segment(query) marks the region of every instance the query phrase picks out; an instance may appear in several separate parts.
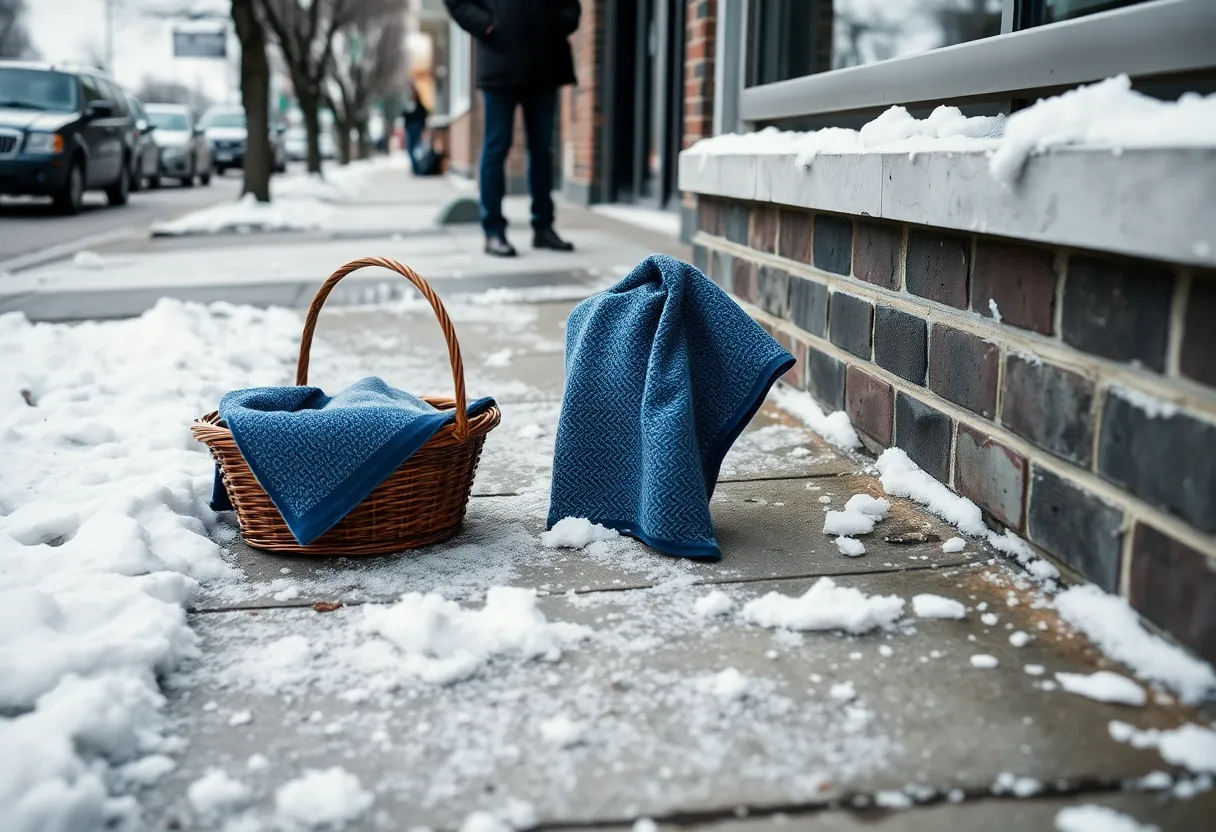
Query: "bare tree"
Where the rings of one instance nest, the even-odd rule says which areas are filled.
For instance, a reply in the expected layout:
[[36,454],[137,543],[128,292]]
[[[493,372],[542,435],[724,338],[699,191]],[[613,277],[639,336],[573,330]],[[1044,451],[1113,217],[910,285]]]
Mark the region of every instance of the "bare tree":
[[306,131],[307,141],[307,170],[318,174],[321,170],[319,139],[320,133],[320,107],[324,99],[324,83],[332,62],[335,36],[339,30],[354,23],[363,4],[361,0],[258,0],[287,66]]
[[335,116],[341,163],[348,164],[352,157],[352,133],[358,136],[360,159],[369,153],[368,127],[371,107],[375,99],[397,87],[405,67],[405,39],[404,14],[407,0],[360,0],[359,17],[339,33],[334,46],[334,55],[326,91],[327,101]]
[[26,0],[0,0],[0,58],[22,58],[33,57],[34,51],[24,21],[26,10]]
[[256,0],[232,0],[231,14],[241,49],[240,71],[242,102],[246,115],[247,141],[243,169],[243,193],[252,194],[260,202],[270,202],[269,184],[271,165],[269,110],[270,106],[270,73],[265,26],[260,14]]

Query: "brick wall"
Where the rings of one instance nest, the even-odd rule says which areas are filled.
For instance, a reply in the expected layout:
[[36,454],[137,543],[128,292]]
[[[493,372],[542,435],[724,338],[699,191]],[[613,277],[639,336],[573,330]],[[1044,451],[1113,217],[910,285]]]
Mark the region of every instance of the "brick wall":
[[1216,275],[1175,266],[839,215],[702,197],[698,203],[695,260],[794,352],[801,366],[790,378],[830,409],[845,409],[870,448],[901,447],[927,472],[977,503],[994,526],[1012,528],[1071,571],[1127,598],[1145,616],[1212,661],[1216,661],[1216,326]]
[[[682,147],[686,148],[700,139],[714,135],[713,127],[717,9],[717,0],[687,0],[684,75],[684,117]],[[685,193],[682,197],[682,217],[681,238],[687,241],[695,230],[694,214],[696,206],[696,195]]]
[[601,201],[600,186],[603,133],[603,90],[607,0],[583,0],[580,27],[571,39],[577,86],[565,88],[562,93],[560,146],[556,150],[563,173],[563,192],[573,201],[583,204]]

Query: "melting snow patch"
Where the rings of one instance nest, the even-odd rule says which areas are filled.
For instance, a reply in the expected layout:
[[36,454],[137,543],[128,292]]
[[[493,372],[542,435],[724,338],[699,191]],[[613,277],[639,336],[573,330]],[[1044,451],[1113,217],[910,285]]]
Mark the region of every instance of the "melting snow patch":
[[963,538],[955,536],[948,539],[941,545],[941,550],[946,553],[958,553],[964,551],[967,542]]
[[874,799],[875,805],[881,808],[893,810],[897,810],[910,808],[913,804],[912,800],[907,794],[902,791],[896,790],[881,790],[876,793]]
[[970,657],[969,661],[972,666],[979,669],[992,669],[999,666],[999,662],[995,657],[988,654],[975,654]]
[[904,600],[896,596],[867,596],[856,588],[838,586],[830,578],[822,577],[800,597],[785,596],[774,591],[749,602],[742,608],[742,615],[745,620],[763,627],[805,631],[814,630],[841,630],[855,634],[862,634],[875,628],[891,626],[901,616]]
[[1094,584],[1070,587],[1055,597],[1054,604],[1061,617],[1089,637],[1109,657],[1126,665],[1140,678],[1165,684],[1178,693],[1185,703],[1196,704],[1216,689],[1216,673],[1210,665],[1192,657],[1179,648],[1146,631],[1125,599],[1107,594]]
[[1177,415],[1179,408],[1174,403],[1161,400],[1140,391],[1113,385],[1111,389],[1112,393],[1143,411],[1151,418],[1158,419],[1167,419]]
[[560,660],[562,649],[587,637],[591,631],[584,626],[562,622],[549,622],[537,608],[535,590],[511,587],[493,587],[488,590],[483,610],[467,610],[435,593],[409,593],[393,606],[367,605],[364,609],[364,626],[394,644],[402,654],[398,667],[408,674],[433,684],[449,684],[470,677],[493,657],[507,655],[550,661]]
[[468,815],[460,825],[459,832],[513,832],[513,827],[509,824],[492,813],[485,811],[477,811]]
[[564,548],[581,549],[596,541],[616,539],[620,536],[618,532],[583,518],[567,517],[555,523],[552,529],[541,534],[541,544],[547,548]]
[[1166,762],[1183,767],[1197,774],[1216,774],[1216,730],[1191,723],[1185,724],[1175,729],[1162,731],[1155,729],[1140,731],[1133,726],[1119,721],[1110,721],[1108,728],[1111,738],[1119,742],[1127,743],[1137,749],[1156,748]]
[[853,681],[845,681],[831,685],[829,691],[829,695],[834,699],[845,702],[851,701],[857,697]]
[[993,794],[999,795],[1004,794],[1011,794],[1020,798],[1025,798],[1040,793],[1043,789],[1042,783],[1033,777],[1025,776],[1020,777],[1008,772],[1000,772],[991,790]]
[[247,805],[251,798],[251,791],[247,786],[232,778],[221,770],[213,769],[190,785],[187,790],[187,797],[195,812],[207,819],[216,819],[233,812]]
[[728,595],[721,590],[714,590],[694,602],[694,610],[697,615],[705,618],[709,618],[728,614],[733,607],[733,603]]
[[504,367],[509,366],[512,362],[513,351],[508,348],[488,354],[484,360],[484,364],[488,367]]
[[847,509],[843,511],[826,511],[822,532],[827,535],[850,536],[872,533],[875,523],[875,517],[859,511]]
[[547,431],[539,424],[532,423],[522,427],[518,432],[519,437],[527,439],[537,439],[546,435]]
[[861,541],[848,537],[836,537],[835,542],[841,554],[851,557],[857,557],[865,554],[866,550],[864,545]]
[[1008,640],[1011,645],[1018,648],[1024,647],[1030,641],[1032,637],[1028,634],[1022,631],[1016,631],[1011,633]]
[[334,767],[324,770],[309,770],[302,776],[286,783],[275,792],[276,818],[281,825],[291,829],[309,829],[326,826],[337,827],[358,819],[368,811],[374,802],[373,794],[363,789],[357,777],[340,767]]
[[560,748],[568,748],[578,744],[582,741],[586,730],[585,726],[563,714],[559,714],[541,722],[538,727],[541,735],[546,741]]
[[913,612],[917,617],[926,618],[962,619],[966,616],[966,609],[963,604],[957,601],[937,595],[928,593],[916,595],[912,599]]
[[989,298],[988,305],[992,319],[999,323],[1002,321],[1002,316],[1000,312],[995,299]]
[[1062,809],[1055,815],[1054,822],[1057,832],[1158,832],[1157,827],[1139,824],[1134,818],[1110,808],[1095,804],[1085,804],[1077,806],[1070,806]]
[[810,394],[778,383],[770,392],[770,397],[776,405],[802,421],[808,427],[831,445],[844,450],[851,450],[860,447],[861,443],[845,412],[838,411],[826,416]]
[[748,679],[736,669],[732,667],[724,669],[716,674],[698,679],[697,684],[700,688],[724,701],[730,701],[741,699],[746,693],[748,689]]
[[979,508],[972,502],[954,494],[945,486],[923,471],[900,448],[887,448],[876,461],[882,486],[886,492],[895,496],[910,498],[927,507],[930,511],[971,536],[985,536],[987,531]]
[[1147,702],[1147,696],[1142,687],[1126,677],[1110,671],[1099,671],[1092,674],[1081,674],[1057,672],[1055,678],[1064,690],[1098,701],[1133,706],[1142,706]]

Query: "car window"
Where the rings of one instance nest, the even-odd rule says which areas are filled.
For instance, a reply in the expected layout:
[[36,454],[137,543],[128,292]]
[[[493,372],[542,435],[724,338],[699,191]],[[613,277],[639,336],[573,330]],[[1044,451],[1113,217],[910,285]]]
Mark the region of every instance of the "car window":
[[98,85],[103,93],[103,97],[114,105],[116,115],[124,116],[129,114],[125,95],[117,88],[108,81],[101,79],[97,79]]
[[90,102],[106,99],[98,85],[96,79],[91,76],[85,75],[80,76],[84,90],[86,102]]
[[231,128],[244,128],[246,125],[245,114],[241,111],[225,111],[210,113],[204,118],[204,125],[208,127]]
[[188,118],[185,114],[174,112],[154,111],[149,114],[150,122],[159,129],[170,131],[188,131],[190,128],[190,123]]
[[13,67],[0,67],[0,104],[9,108],[61,112],[75,112],[78,108],[77,82],[73,75],[61,72]]

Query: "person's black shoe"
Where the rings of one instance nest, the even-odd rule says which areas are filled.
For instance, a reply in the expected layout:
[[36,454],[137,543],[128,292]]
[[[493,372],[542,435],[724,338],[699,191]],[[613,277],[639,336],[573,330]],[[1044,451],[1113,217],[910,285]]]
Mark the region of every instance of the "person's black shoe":
[[534,249],[548,249],[565,252],[570,252],[574,250],[574,244],[562,239],[552,228],[548,229],[535,231],[532,245]]
[[499,257],[513,257],[517,255],[516,249],[509,243],[505,236],[488,236],[485,241],[485,253],[492,256]]

